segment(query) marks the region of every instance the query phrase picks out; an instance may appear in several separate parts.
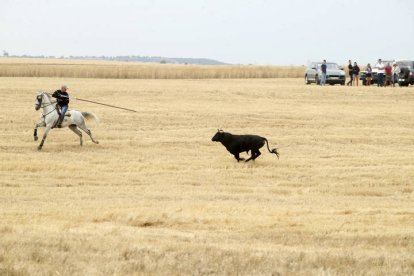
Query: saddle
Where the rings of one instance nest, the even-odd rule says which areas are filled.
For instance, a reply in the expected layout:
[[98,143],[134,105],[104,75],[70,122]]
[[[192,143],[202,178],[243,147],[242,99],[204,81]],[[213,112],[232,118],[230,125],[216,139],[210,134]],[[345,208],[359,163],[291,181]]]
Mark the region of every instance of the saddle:
[[[56,106],[56,111],[57,111],[59,118],[61,114],[61,112],[60,108],[57,104]],[[59,119],[55,121],[52,127],[52,129],[57,127],[58,125]],[[71,117],[71,114],[69,113],[69,109],[65,114],[65,117]]]
[[[61,111],[58,105],[56,105],[56,109],[59,116],[61,115]],[[65,114],[65,117],[71,117],[71,115],[68,111],[70,111],[69,109]]]

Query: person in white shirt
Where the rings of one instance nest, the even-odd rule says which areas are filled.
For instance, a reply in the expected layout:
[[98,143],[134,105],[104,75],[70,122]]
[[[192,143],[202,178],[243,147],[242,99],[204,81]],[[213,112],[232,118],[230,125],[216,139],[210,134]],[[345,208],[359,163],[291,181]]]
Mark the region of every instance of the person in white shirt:
[[398,65],[394,61],[392,69],[392,81],[394,88],[395,86],[395,84],[398,83],[399,75],[401,71]]
[[385,68],[384,64],[383,64],[381,59],[380,58],[375,66],[375,69],[376,67],[378,71],[377,78],[377,84],[378,88],[380,86],[382,87],[384,84],[384,78]]

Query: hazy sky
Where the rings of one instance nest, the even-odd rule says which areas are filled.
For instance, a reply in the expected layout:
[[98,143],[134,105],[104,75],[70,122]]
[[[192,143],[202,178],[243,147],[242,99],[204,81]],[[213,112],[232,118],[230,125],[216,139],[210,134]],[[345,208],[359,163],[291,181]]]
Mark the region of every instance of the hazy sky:
[[5,50],[11,54],[48,55],[60,56],[79,55],[126,55],[210,58],[231,63],[267,65],[302,65],[308,61],[326,59],[344,64],[350,58],[362,64],[375,61],[379,58],[387,59],[414,58],[414,0],[315,0],[311,1],[301,0],[169,0],[25,0],[0,0],[0,51]]

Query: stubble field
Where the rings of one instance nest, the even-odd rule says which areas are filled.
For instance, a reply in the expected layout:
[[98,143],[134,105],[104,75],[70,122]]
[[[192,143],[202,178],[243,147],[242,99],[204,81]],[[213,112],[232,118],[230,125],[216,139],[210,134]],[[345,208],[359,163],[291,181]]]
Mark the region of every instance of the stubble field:
[[[414,126],[414,88],[340,87],[304,86],[302,79],[142,80],[34,78],[4,78],[0,79],[0,155],[0,275],[122,275],[151,274],[168,275],[189,274],[308,275],[312,274],[335,275],[412,275],[414,271]],[[33,142],[33,127],[41,113],[34,110],[35,94],[40,90],[54,91],[63,83],[68,85],[70,94],[77,97],[134,109],[137,114],[74,100],[69,106],[74,109],[94,112],[100,119],[100,124],[88,123],[100,145],[95,145],[84,134],[85,144],[80,148],[78,137],[68,129],[55,129],[50,132],[42,151],[37,151],[38,142]],[[256,134],[267,137],[271,148],[279,147],[280,159],[264,150],[256,162],[238,163],[222,145],[211,141],[218,127],[235,134]]]

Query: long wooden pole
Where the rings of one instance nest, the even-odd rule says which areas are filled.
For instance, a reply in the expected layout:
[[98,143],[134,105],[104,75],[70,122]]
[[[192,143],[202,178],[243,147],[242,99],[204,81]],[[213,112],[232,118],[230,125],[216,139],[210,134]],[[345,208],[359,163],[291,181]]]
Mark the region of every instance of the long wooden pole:
[[77,98],[75,97],[76,100],[88,102],[102,105],[115,108],[121,109],[133,112],[137,112],[138,111],[134,110],[126,108],[116,106],[102,103],[97,102],[83,99]]
[[[75,97],[69,97],[69,99],[74,99],[87,102],[98,104],[110,107],[121,109],[133,112],[137,112],[138,111],[134,110],[126,108],[116,106],[102,103],[97,102],[88,100],[82,99]],[[48,93],[51,97],[53,95],[49,93]]]

